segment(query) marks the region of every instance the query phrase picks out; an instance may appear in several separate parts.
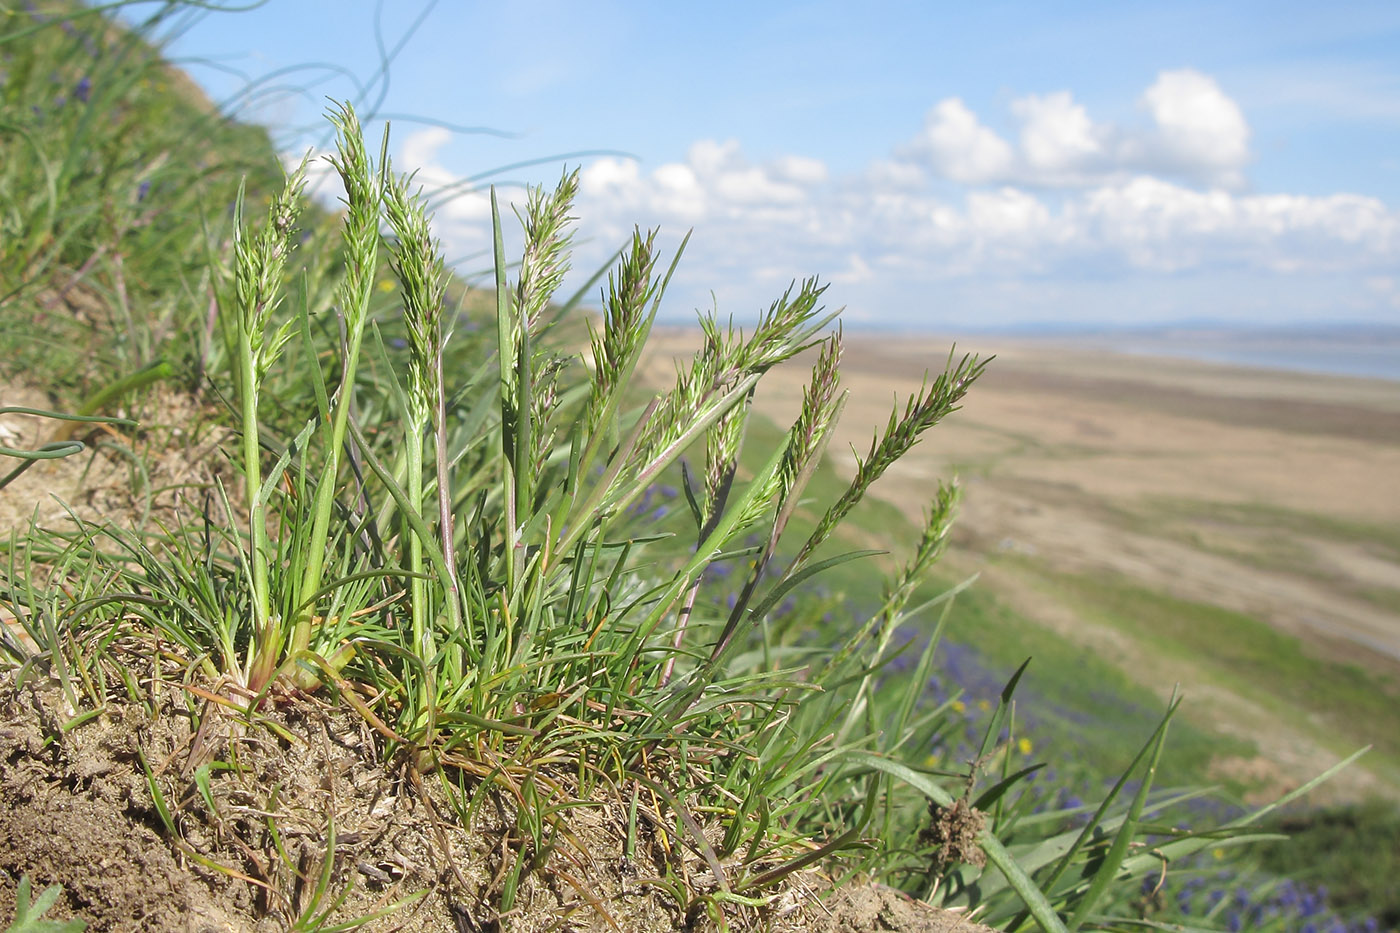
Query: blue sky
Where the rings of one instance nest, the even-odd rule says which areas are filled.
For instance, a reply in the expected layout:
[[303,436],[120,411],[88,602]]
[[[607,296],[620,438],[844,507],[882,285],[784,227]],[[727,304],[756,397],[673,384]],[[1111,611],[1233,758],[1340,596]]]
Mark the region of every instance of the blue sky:
[[[963,331],[1018,325],[1143,325],[1206,320],[1237,324],[1400,322],[1400,3],[1214,3],[851,3],[438,2],[387,0],[379,18],[386,47],[402,42],[379,111],[509,132],[509,138],[454,132],[395,116],[391,154],[431,187],[526,160],[577,152],[567,164],[582,166],[577,268],[597,267],[634,225],[661,226],[668,247],[695,229],[664,313],[680,320],[711,304],[744,320],[795,279],[814,274],[831,283],[828,301],[848,307],[847,323]],[[317,122],[327,96],[354,97],[355,84],[325,66],[294,71],[247,95],[247,83],[278,68],[327,62],[370,82],[378,67],[374,3],[355,0],[272,0],[257,9],[181,20],[167,50],[234,113],[270,125],[288,153],[325,141]],[[479,190],[438,208],[437,229],[452,256],[477,256],[487,243]],[[561,160],[494,176],[501,184],[556,180]]]

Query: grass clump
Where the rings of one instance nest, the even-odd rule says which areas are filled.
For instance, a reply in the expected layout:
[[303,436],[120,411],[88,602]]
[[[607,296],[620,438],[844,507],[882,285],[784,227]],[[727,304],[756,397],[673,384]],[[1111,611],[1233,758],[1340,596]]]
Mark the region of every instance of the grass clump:
[[[485,785],[513,800],[522,835],[514,864],[499,881],[499,910],[510,911],[522,876],[543,866],[563,833],[564,815],[603,786],[633,794],[633,838],[637,794],[673,814],[676,841],[699,850],[713,871],[715,891],[681,890],[683,904],[722,913],[722,903],[754,904],[755,893],[805,864],[797,822],[776,818],[777,792],[793,784],[821,735],[791,736],[787,724],[798,697],[813,690],[793,670],[728,657],[755,644],[755,630],[781,595],[833,560],[808,560],[869,483],[863,477],[837,502],[775,582],[766,573],[834,418],[839,333],[828,337],[801,418],[759,474],[742,483],[736,477],[748,399],[762,373],[814,344],[827,321],[815,280],[796,286],[772,305],[751,334],[706,322],[706,346],[678,373],[675,387],[638,411],[626,410],[629,378],[664,291],[651,236],[636,236],[612,275],[594,359],[572,391],[559,391],[558,375],[571,364],[548,347],[549,310],[567,261],[567,217],[577,178],[568,174],[553,192],[533,192],[522,215],[527,245],[516,283],[509,283],[497,216],[497,360],[455,385],[446,379],[442,263],[412,183],[369,157],[349,106],[331,114],[340,134],[334,163],[348,192],[334,306],[312,310],[310,284],[283,308],[302,170],[293,172],[260,225],[248,224],[239,198],[232,273],[219,290],[219,320],[230,362],[241,482],[193,520],[150,537],[97,528],[71,539],[55,563],[87,597],[113,606],[73,620],[78,640],[137,616],[199,672],[221,704],[250,715],[296,690],[330,687],[356,706],[412,768],[453,774],[468,813]],[[693,550],[629,529],[628,507],[688,449],[708,437],[712,476],[697,508]],[[387,365],[373,384],[356,380],[363,347],[390,356],[369,313],[384,222],[410,337],[404,380]],[[870,454],[874,473],[954,406],[982,368],[969,357],[936,381]],[[291,437],[268,438],[263,382],[292,348],[313,376],[302,423]],[[746,597],[722,620],[693,613],[702,578],[712,563],[748,558]],[[100,653],[60,662],[72,707],[105,702],[105,675]],[[47,595],[28,589],[12,602],[15,618],[52,663],[64,649],[40,620]],[[314,316],[334,315],[340,340],[318,346]],[[39,659],[22,642],[7,638],[7,653],[28,667]],[[849,830],[819,851],[830,854],[859,837]],[[746,553],[739,542],[760,528],[764,544]],[[380,424],[362,423],[356,410],[388,414]],[[463,412],[464,400],[483,394],[493,402]],[[723,840],[713,846],[702,825],[719,824]]]

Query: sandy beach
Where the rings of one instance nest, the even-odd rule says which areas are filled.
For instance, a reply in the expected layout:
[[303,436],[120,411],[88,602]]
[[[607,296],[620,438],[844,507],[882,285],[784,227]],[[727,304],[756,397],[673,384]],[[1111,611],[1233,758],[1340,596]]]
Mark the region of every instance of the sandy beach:
[[[1400,392],[1400,383],[1287,372],[1077,348],[1061,340],[958,339],[956,351],[997,355],[959,410],[883,478],[873,491],[917,521],[940,480],[957,475],[965,487],[965,503],[949,562],[958,570],[979,572],[985,585],[1023,615],[1119,663],[1165,694],[1179,682],[1214,727],[1226,733],[1275,736],[1273,766],[1293,777],[1315,772],[1336,759],[1333,753],[1246,695],[1223,688],[1190,662],[1161,654],[1090,618],[1044,584],[1058,575],[1099,574],[1182,600],[1234,610],[1298,637],[1311,655],[1361,666],[1394,686],[1400,676]],[[918,389],[926,371],[941,370],[955,341],[925,336],[848,335],[841,374],[850,398],[828,453],[840,468],[850,471],[896,403]],[[809,370],[806,361],[795,361],[766,378],[755,401],[760,412],[789,424]],[[646,374],[659,380],[695,346],[694,331],[660,332]],[[1357,772],[1355,792],[1371,783]]]
[[[1024,343],[981,346],[964,340],[959,348],[997,355],[963,406],[878,492],[893,502],[920,503],[922,489],[935,478],[957,472],[968,480],[963,543],[967,550],[1016,549],[1062,569],[1108,568],[1179,596],[1240,610],[1362,661],[1400,668],[1400,614],[1364,594],[1400,590],[1400,565],[1389,547],[1321,532],[1336,525],[1395,527],[1400,521],[1400,383],[1277,372]],[[850,443],[862,450],[875,424],[887,417],[891,393],[904,396],[947,357],[948,341],[851,339],[844,372],[851,396],[834,456],[851,462]],[[1279,523],[1292,526],[1286,542],[1275,533]]]

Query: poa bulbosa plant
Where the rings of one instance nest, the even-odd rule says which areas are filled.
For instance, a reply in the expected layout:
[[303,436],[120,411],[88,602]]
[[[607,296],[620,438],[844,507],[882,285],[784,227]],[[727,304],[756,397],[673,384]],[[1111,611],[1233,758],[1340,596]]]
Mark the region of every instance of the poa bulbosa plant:
[[[835,316],[820,307],[824,287],[808,279],[775,301],[749,332],[705,318],[702,347],[663,393],[646,402],[633,374],[675,263],[660,271],[653,233],[637,233],[611,270],[587,357],[572,360],[552,336],[554,296],[568,267],[570,213],[578,176],[567,173],[552,191],[531,190],[520,213],[525,253],[512,283],[496,210],[496,356],[491,371],[447,374],[453,317],[445,306],[446,276],[421,195],[364,147],[353,111],[344,106],[331,114],[340,136],[334,165],[346,188],[342,266],[333,309],[308,308],[309,288],[288,275],[304,166],[293,171],[259,227],[240,214],[231,287],[222,312],[240,419],[241,504],[226,499],[226,516],[246,514],[247,528],[220,537],[241,544],[232,590],[245,595],[199,631],[218,631],[214,668],[255,697],[286,686],[364,679],[378,699],[372,712],[383,733],[419,766],[483,775],[522,801],[526,784],[545,813],[597,783],[635,782],[668,801],[692,837],[692,812],[724,813],[729,830],[715,864],[743,850],[749,859],[772,860],[775,841],[801,833],[757,815],[773,808],[762,789],[731,798],[736,787],[779,789],[800,759],[752,761],[731,753],[740,736],[784,737],[798,688],[787,670],[727,666],[732,651],[753,644],[759,625],[785,593],[848,555],[813,560],[814,553],[883,468],[952,408],[982,368],[969,357],[892,422],[849,487],[774,581],[768,573],[838,414],[840,335],[820,333]],[[739,464],[753,390],[765,372],[809,348],[820,347],[798,421],[753,477],[740,478]],[[694,448],[704,452],[705,476],[684,482],[694,518],[693,546],[683,548],[631,529],[628,507]],[[387,264],[399,284],[407,343],[404,369],[368,385],[356,377],[364,346],[379,343],[369,311],[385,235]],[[294,437],[266,438],[261,385],[294,349],[313,373],[314,401]],[[757,534],[742,595],[726,618],[696,618],[706,572],[716,561],[732,561]],[[336,342],[317,346],[314,314],[334,316]],[[382,425],[361,423],[357,411],[393,412]],[[743,860],[719,874],[723,888],[744,873]],[[194,549],[173,545],[177,565],[196,563]],[[174,601],[179,573],[161,588]],[[477,395],[496,399],[482,411]]]

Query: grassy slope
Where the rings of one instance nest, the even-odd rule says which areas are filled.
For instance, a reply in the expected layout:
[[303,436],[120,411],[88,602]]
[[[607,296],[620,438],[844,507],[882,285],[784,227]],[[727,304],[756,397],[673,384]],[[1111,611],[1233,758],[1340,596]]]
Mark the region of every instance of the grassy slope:
[[[1136,682],[1114,664],[1087,651],[1013,611],[984,585],[975,585],[959,595],[948,622],[947,640],[973,649],[985,665],[980,684],[966,684],[968,705],[995,701],[995,693],[1025,659],[1033,659],[1019,691],[1022,714],[1030,717],[1030,733],[1051,758],[1061,758],[1054,750],[1070,748],[1084,772],[1079,779],[1096,784],[1116,777],[1160,719],[1164,706],[1152,689]],[[875,547],[889,551],[887,556],[870,559],[884,571],[906,556],[919,533],[897,507],[873,494],[865,500],[853,515],[836,550]],[[1191,722],[1177,722],[1161,770],[1164,784],[1197,784],[1215,757],[1253,754],[1253,746]],[[880,578],[865,560],[835,567],[820,577],[824,587],[843,597],[852,614],[859,616],[878,602]],[[828,458],[810,483],[811,498],[827,502],[846,485]],[[770,450],[781,432],[769,419],[754,418],[745,446],[748,452]],[[926,600],[961,581],[948,576],[929,583],[920,594]],[[793,533],[800,541],[801,521],[815,516],[799,514]],[[925,624],[931,627],[936,619],[928,612]]]
[[[1264,570],[1277,571],[1340,587],[1340,591],[1392,612],[1400,610],[1400,590],[1378,585],[1349,585],[1315,563],[1309,550],[1296,542],[1298,536],[1343,544],[1388,562],[1400,562],[1400,530],[1386,525],[1354,521],[1262,504],[1225,505],[1159,498],[1123,520],[1139,527],[1151,526],[1156,533],[1177,538],[1197,548],[1219,554]],[[1197,519],[1207,519],[1214,524],[1246,529],[1261,539],[1258,546],[1246,549],[1225,547],[1184,526]],[[1400,684],[1389,682],[1392,690]]]
[[[1150,649],[1203,664],[1210,676],[1289,721],[1341,757],[1367,744],[1375,745],[1364,763],[1394,785],[1400,785],[1400,708],[1393,679],[1311,654],[1298,640],[1248,616],[1209,605],[1176,599],[1113,576],[1057,573],[1027,557],[997,556],[1034,581],[1047,598],[1064,602],[1084,618],[1144,642]],[[948,640],[974,646],[990,668],[1006,678],[1027,657],[1034,659],[1019,691],[1038,747],[1075,748],[1090,783],[1108,778],[1130,757],[1161,713],[1159,696],[1117,665],[1020,614],[982,582],[961,594],[949,621]],[[1389,852],[1395,849],[1400,833],[1392,804],[1374,802],[1292,814],[1270,824],[1271,829],[1297,836],[1296,844],[1275,844],[1262,853],[1261,867],[1307,883],[1326,885],[1339,907],[1394,923],[1397,910]],[[1395,529],[1268,507],[1210,507],[1210,518],[1268,530],[1281,542],[1296,533],[1353,544],[1391,559],[1400,553]],[[1218,723],[1187,717],[1176,722],[1161,769],[1163,784],[1197,785],[1216,759],[1256,755],[1257,745],[1220,732]],[[906,552],[915,532],[898,508],[873,497],[853,517],[867,539],[846,545],[884,546],[897,555]],[[870,575],[849,564],[831,571],[826,583],[856,603],[875,601]],[[1192,515],[1190,502],[1162,502],[1161,515],[1122,514],[1119,520],[1131,525],[1151,523],[1157,533],[1171,533],[1164,520]],[[1296,572],[1315,572],[1280,555],[1268,567]],[[835,472],[828,467],[814,483],[838,483]],[[1239,794],[1257,787],[1232,781],[1227,788]],[[1366,594],[1378,602],[1394,600],[1389,591]],[[930,592],[959,582],[947,577],[930,586]],[[1356,857],[1358,852],[1378,852],[1379,858]]]
[[[65,205],[126,205],[133,211],[124,221],[115,209],[58,211],[46,226],[28,228],[27,250],[26,276],[7,280],[3,359],[13,370],[47,371],[69,404],[113,377],[166,355],[192,365],[199,317],[189,273],[206,259],[201,228],[218,223],[241,178],[247,178],[252,202],[260,203],[278,182],[278,162],[265,133],[220,119],[195,89],[134,40],[98,43],[83,39],[101,29],[95,17],[86,17],[75,34],[49,28],[33,35],[32,45],[6,44],[6,112],[31,122],[41,159],[5,159],[9,190],[36,188],[37,171],[53,174],[57,201]],[[1232,632],[1221,674],[1235,661],[1301,685],[1309,707],[1338,709],[1344,740],[1351,740],[1345,724],[1367,716],[1386,724],[1396,715],[1354,670],[1327,670],[1251,619],[1217,617],[1209,607],[1178,605],[1117,583],[1082,577],[1056,579],[1051,585],[1095,615],[1141,632],[1156,632],[1165,651],[1219,651],[1218,630]],[[1047,724],[1082,714],[1108,718],[1088,743],[1088,760],[1111,767],[1160,705],[1118,671],[1012,613],[977,587],[962,597],[951,621],[953,639],[977,646],[989,663],[1008,674],[1024,657],[1035,657],[1026,687],[1061,706],[1070,717],[1046,716]],[[916,532],[894,506],[871,497],[854,518],[852,544],[906,551]],[[45,288],[76,280],[96,298],[98,326],[75,327],[64,315],[23,312],[39,304]],[[832,570],[826,584],[857,605],[875,602],[874,575],[857,563]],[[1177,765],[1184,779],[1210,758],[1208,739],[1178,736]],[[1266,518],[1282,527],[1352,536],[1359,530],[1312,517],[1270,514]],[[769,450],[781,434],[771,423],[755,421],[747,450]],[[55,102],[86,76],[96,89],[88,108]],[[812,483],[813,498],[824,502],[844,485],[829,466]],[[30,63],[57,56],[72,62],[71,74],[42,73]],[[1400,541],[1387,529],[1361,529],[1381,547],[1400,548]],[[85,162],[73,154],[95,143],[100,158]],[[1104,694],[1120,696],[1123,703],[1104,704]],[[10,136],[7,155],[22,144]],[[118,339],[91,339],[115,331]]]
[[3,216],[3,262],[0,266],[0,362],[6,372],[38,374],[64,405],[72,406],[120,377],[165,359],[194,379],[209,356],[207,269],[229,232],[229,208],[245,178],[251,203],[260,204],[280,182],[280,163],[265,131],[224,119],[183,75],[170,68],[139,34],[123,31],[75,5],[50,3],[33,15],[13,9],[0,13],[0,66],[5,78],[0,96],[0,199],[13,207]]
[[1037,571],[1047,591],[1077,607],[1087,618],[1106,623],[1164,654],[1187,658],[1207,671],[1212,681],[1287,717],[1341,755],[1369,743],[1376,747],[1367,764],[1385,769],[1394,781],[1400,779],[1400,709],[1391,690],[1359,666],[1321,659],[1307,652],[1298,639],[1246,615],[1198,602],[1175,599],[1112,576],[1087,574],[1052,574]]

